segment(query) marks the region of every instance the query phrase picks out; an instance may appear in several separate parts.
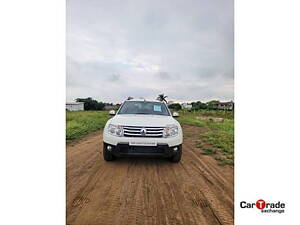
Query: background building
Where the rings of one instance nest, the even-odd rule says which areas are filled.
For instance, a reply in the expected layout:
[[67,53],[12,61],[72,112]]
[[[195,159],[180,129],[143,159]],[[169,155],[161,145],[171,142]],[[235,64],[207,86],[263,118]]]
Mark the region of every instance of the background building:
[[66,110],[71,111],[79,111],[84,110],[84,102],[69,102],[67,103],[66,104]]
[[183,110],[184,109],[191,109],[192,108],[192,104],[190,103],[183,103],[181,105]]
[[233,101],[229,101],[231,102],[219,102],[217,105],[217,109],[224,110],[232,110],[234,109],[234,105]]

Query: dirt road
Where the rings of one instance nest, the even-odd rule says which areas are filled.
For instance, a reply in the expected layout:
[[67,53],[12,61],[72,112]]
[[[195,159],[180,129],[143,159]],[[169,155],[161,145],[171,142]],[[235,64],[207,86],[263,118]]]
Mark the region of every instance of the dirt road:
[[184,131],[189,134],[184,137],[183,152],[183,157],[180,163],[174,164],[164,159],[132,158],[125,158],[110,162],[105,162],[102,157],[102,135],[101,130],[89,135],[79,142],[67,145],[67,225],[182,225],[206,225],[233,224],[233,168],[229,166],[219,166],[213,157],[200,154],[200,149],[195,147],[195,140],[200,137],[196,134],[201,132],[200,128],[189,126],[183,126]]

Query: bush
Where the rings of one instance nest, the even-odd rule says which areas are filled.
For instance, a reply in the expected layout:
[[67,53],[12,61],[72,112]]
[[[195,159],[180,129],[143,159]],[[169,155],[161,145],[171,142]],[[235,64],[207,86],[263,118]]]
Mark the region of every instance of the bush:
[[177,111],[182,109],[181,105],[178,103],[173,103],[175,104],[171,104],[167,107],[170,109],[177,110]]
[[99,101],[93,99],[90,97],[86,98],[78,98],[77,97],[76,102],[84,102],[84,110],[102,110],[104,108],[105,104],[106,103],[101,102],[97,102]]

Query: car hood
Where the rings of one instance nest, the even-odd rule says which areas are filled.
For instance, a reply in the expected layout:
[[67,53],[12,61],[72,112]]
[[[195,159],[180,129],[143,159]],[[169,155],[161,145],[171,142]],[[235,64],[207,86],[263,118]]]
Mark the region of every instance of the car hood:
[[171,116],[151,115],[141,115],[131,114],[129,115],[117,115],[110,119],[108,122],[109,123],[117,125],[132,126],[154,127],[164,127],[168,125],[173,124],[179,125],[178,121],[176,120]]

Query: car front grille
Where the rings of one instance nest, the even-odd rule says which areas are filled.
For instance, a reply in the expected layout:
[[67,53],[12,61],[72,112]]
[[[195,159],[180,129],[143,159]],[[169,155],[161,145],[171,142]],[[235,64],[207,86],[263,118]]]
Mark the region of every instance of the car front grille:
[[134,137],[151,138],[162,138],[164,129],[163,127],[148,127],[130,126],[124,126],[123,129],[124,133],[124,137]]

